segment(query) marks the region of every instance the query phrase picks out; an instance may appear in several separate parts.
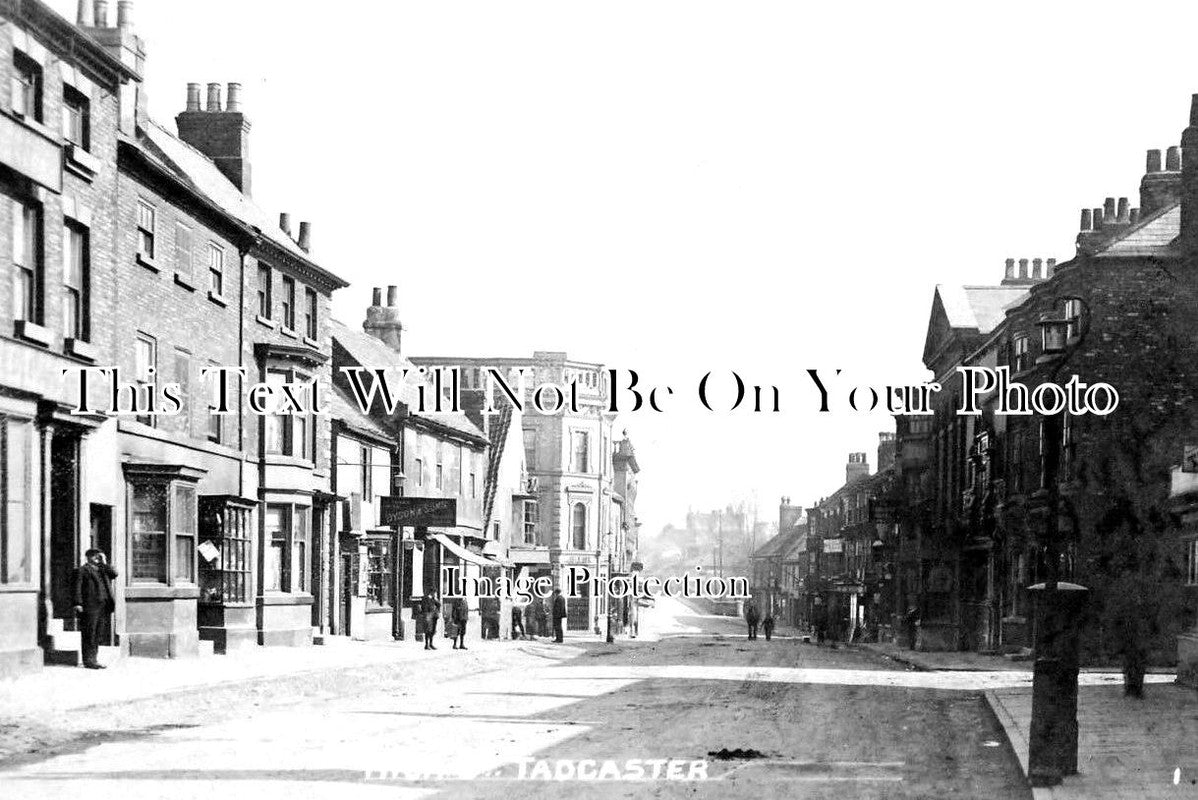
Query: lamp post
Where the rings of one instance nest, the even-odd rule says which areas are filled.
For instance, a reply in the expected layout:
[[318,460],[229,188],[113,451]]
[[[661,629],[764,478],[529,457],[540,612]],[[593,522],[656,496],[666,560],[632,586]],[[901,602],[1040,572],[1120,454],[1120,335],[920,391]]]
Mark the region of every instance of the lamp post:
[[[1087,591],[1084,587],[1059,580],[1061,555],[1059,525],[1061,451],[1063,438],[1063,411],[1043,416],[1043,481],[1046,516],[1042,541],[1046,571],[1044,582],[1028,588],[1035,599],[1035,656],[1028,775],[1032,786],[1043,787],[1059,784],[1064,776],[1077,773],[1077,703],[1079,660],[1079,640],[1075,623],[1085,601]],[[1057,358],[1044,381],[1053,382],[1068,360],[1084,341],[1089,329],[1089,309],[1081,298],[1063,297],[1054,302],[1066,301],[1065,315],[1051,313],[1040,318],[1043,355]]]

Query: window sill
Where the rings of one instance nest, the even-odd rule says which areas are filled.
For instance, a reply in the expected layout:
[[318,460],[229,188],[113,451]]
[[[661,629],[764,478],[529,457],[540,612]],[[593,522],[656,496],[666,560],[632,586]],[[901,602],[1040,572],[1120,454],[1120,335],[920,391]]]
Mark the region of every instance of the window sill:
[[320,348],[320,343],[314,339],[305,335],[302,339],[303,343],[312,348],[319,350]]
[[139,252],[136,256],[136,262],[140,265],[156,273],[161,271],[154,258],[143,253]]
[[214,303],[222,307],[227,307],[228,302],[224,296],[209,290],[208,295],[208,299]]
[[125,591],[126,600],[182,600],[199,599],[199,586],[189,585],[171,586],[154,582],[138,583],[128,584]]
[[45,347],[49,347],[51,340],[50,331],[46,328],[26,320],[17,320],[14,324],[14,330],[15,336],[22,339]]
[[188,291],[195,292],[195,287],[189,278],[176,271],[174,274],[174,281],[175,283]]
[[293,329],[288,327],[282,326],[279,328],[279,332],[285,336],[294,339],[299,339],[299,334]]
[[275,453],[269,453],[264,456],[264,463],[269,466],[289,466],[298,467],[306,469],[311,469],[315,466],[312,461],[305,458]]
[[69,171],[89,182],[93,180],[101,168],[102,161],[79,145],[72,143],[67,143],[65,151],[65,165]]
[[288,593],[282,592],[272,592],[260,596],[258,598],[262,605],[268,606],[305,605],[312,605],[314,602],[314,596],[305,592]]
[[256,321],[260,324],[270,329],[276,329],[277,326],[276,322],[269,318],[263,316],[259,314],[256,317]]
[[79,358],[89,361],[94,362],[98,361],[99,355],[98,349],[92,343],[76,338],[67,337],[64,341],[64,352]]

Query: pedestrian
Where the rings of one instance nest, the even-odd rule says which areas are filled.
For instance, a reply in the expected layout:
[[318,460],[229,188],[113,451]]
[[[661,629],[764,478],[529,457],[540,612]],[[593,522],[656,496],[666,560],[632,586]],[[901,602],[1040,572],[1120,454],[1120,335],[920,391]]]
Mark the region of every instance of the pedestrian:
[[451,622],[453,626],[453,649],[467,649],[464,642],[469,613],[467,602],[465,597],[458,597],[453,600],[451,611]]
[[111,581],[117,577],[117,573],[107,562],[105,554],[101,550],[93,548],[85,551],[86,562],[75,569],[72,576],[73,594],[73,610],[78,615],[81,637],[83,666],[90,669],[101,669],[106,668],[98,662],[99,638],[100,627],[105,618],[115,610],[115,604]]
[[423,632],[425,643],[424,650],[430,650],[436,649],[433,643],[441,604],[438,595],[434,592],[425,595],[421,602],[420,609],[422,614]]
[[757,630],[760,617],[760,612],[754,600],[750,599],[745,603],[743,612],[748,628],[748,640],[756,640],[757,636]]
[[906,645],[908,649],[915,650],[917,642],[919,625],[919,613],[917,607],[911,605],[904,616],[903,622]]
[[[513,604],[511,610],[511,638],[515,639],[519,638],[522,639],[526,638],[525,629],[522,618],[522,610],[520,606]],[[517,637],[517,629],[519,632],[519,637]]]
[[549,618],[548,598],[541,598],[536,601],[535,612],[538,636],[547,637],[549,634],[548,618]]
[[554,641],[561,644],[564,640],[563,622],[567,615],[566,602],[564,597],[559,589],[554,589],[552,600],[552,613],[553,621]]
[[767,642],[771,640],[772,635],[775,625],[775,620],[772,612],[767,612],[762,622],[762,628]]

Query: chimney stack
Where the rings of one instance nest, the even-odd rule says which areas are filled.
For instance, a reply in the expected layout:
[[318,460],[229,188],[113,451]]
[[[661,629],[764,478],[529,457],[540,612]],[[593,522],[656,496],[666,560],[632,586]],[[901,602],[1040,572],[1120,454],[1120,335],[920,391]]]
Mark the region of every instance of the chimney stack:
[[77,11],[77,26],[82,27],[95,27],[94,8],[92,0],[78,0]]
[[108,28],[108,5],[107,0],[95,0],[94,5],[94,12],[95,26],[101,28]]
[[206,105],[202,111],[199,106],[199,84],[188,84],[188,96],[186,109],[175,117],[179,138],[211,159],[224,175],[246,196],[252,195],[252,173],[249,150],[250,123],[241,109],[241,84],[228,83],[227,105],[222,108],[221,96],[222,84],[210,81],[207,85]]
[[1192,249],[1198,241],[1198,94],[1194,94],[1192,100],[1189,123],[1182,136],[1180,157],[1181,165],[1181,221],[1180,238],[1186,249]]
[[290,214],[286,212],[281,212],[279,218],[279,227],[288,237],[292,237],[292,232]]
[[867,458],[867,454],[863,452],[849,453],[848,461],[846,465],[846,484],[870,474],[870,468]]
[[397,352],[402,352],[401,347],[402,333],[404,329],[400,319],[397,301],[397,286],[387,286],[387,306],[382,306],[382,290],[379,286],[373,289],[373,305],[367,309],[367,313],[363,328],[366,333],[378,339]]
[[306,254],[310,251],[311,223],[307,221],[301,221],[299,225],[297,244]]

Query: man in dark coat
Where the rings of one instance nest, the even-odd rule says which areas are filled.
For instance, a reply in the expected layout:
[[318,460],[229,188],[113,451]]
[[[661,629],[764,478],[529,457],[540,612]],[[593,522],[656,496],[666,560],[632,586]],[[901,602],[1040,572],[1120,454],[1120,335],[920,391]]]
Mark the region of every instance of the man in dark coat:
[[420,604],[420,609],[422,616],[425,650],[436,649],[433,642],[436,631],[441,604],[438,595],[434,592],[425,595]]
[[[511,637],[513,640],[518,638],[522,639],[526,638],[525,629],[522,618],[522,611],[521,607],[513,603],[511,610]],[[519,630],[519,636],[516,635]]]
[[548,603],[548,598],[540,598],[534,601],[536,606],[535,611],[537,631],[537,635],[542,636],[548,636],[549,628],[548,618],[549,614]]
[[748,640],[756,640],[757,636],[757,629],[760,618],[760,614],[757,606],[754,600],[750,599],[745,604],[743,613],[748,627]]
[[552,610],[554,637],[555,642],[560,643],[564,641],[563,621],[567,615],[566,602],[564,597],[561,593],[560,589],[554,589],[552,600]]
[[78,615],[81,633],[83,665],[91,669],[101,669],[105,667],[98,663],[99,634],[101,622],[116,609],[111,581],[117,577],[117,573],[107,562],[104,553],[97,549],[88,549],[86,553],[86,562],[74,570],[72,583],[74,612]]
[[771,611],[767,611],[762,621],[762,628],[767,642],[771,640],[772,635],[775,625],[775,619]]
[[451,611],[451,622],[453,626],[453,649],[467,649],[464,643],[464,639],[468,620],[469,611],[466,598],[462,597],[458,597],[453,600]]

